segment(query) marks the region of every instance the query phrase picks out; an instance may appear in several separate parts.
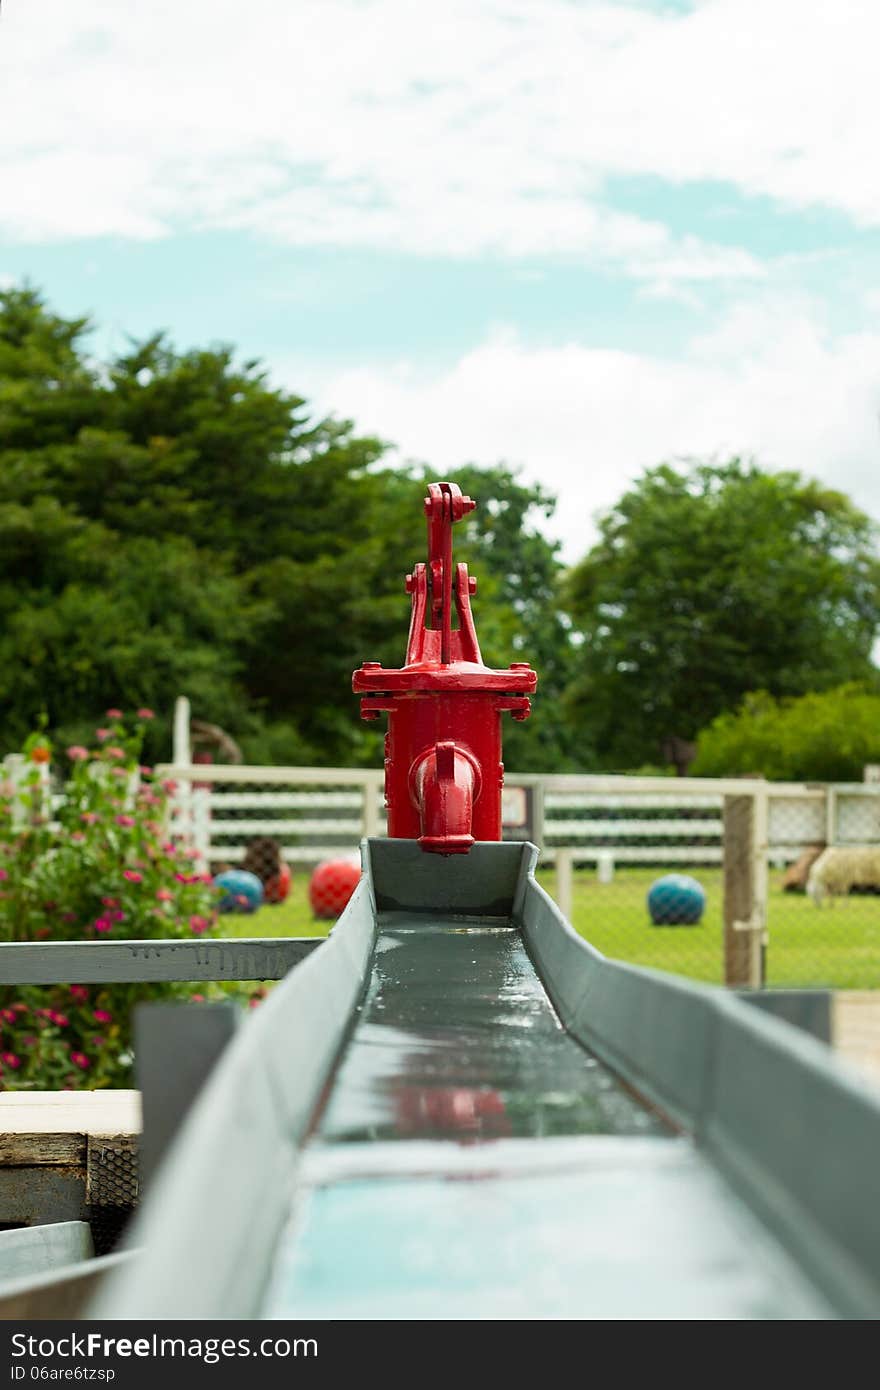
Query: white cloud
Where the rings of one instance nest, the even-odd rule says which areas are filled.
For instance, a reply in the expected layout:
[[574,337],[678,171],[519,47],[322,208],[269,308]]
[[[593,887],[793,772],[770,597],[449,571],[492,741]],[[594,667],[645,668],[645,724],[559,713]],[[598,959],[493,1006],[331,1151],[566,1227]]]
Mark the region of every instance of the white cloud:
[[801,205],[835,206],[862,223],[880,223],[880,163],[874,150],[880,92],[875,73],[880,14],[873,0],[809,6],[794,0],[706,0],[691,12],[658,13],[625,4],[572,4],[565,0],[452,0],[428,9],[409,0],[256,0],[190,0],[121,7],[116,0],[19,0],[5,8],[0,31],[0,227],[21,240],[104,233],[149,238],[183,227],[243,227],[296,244],[340,244],[437,254],[578,255],[664,285],[699,278],[755,278],[761,269],[746,252],[674,237],[662,224],[616,212],[603,201],[603,181],[612,174],[652,174],[671,181],[714,179]]
[[[593,537],[593,513],[612,504],[642,468],[678,456],[752,454],[766,467],[799,469],[851,494],[859,505],[880,518],[880,331],[828,338],[810,303],[769,299],[738,306],[710,337],[694,338],[679,361],[573,343],[551,347],[531,347],[512,332],[497,332],[447,369],[427,376],[404,363],[387,370],[365,366],[308,384],[319,407],[344,410],[359,425],[397,443],[402,455],[422,459],[441,471],[466,461],[490,463],[502,458],[559,494],[560,505],[554,528],[564,542],[567,559],[576,559]],[[290,368],[291,385],[303,386],[303,370]]]

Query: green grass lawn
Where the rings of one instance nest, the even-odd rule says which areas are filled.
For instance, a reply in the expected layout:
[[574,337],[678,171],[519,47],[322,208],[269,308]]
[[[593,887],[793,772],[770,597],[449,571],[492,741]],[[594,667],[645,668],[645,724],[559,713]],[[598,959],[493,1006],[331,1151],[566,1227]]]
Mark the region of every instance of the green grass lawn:
[[[645,898],[650,884],[658,875],[658,870],[633,868],[616,871],[612,884],[599,884],[595,871],[586,868],[575,873],[573,891],[573,924],[578,932],[608,956],[714,983],[722,980],[722,898],[720,869],[697,868],[694,873],[707,892],[707,909],[702,922],[696,927],[652,927]],[[855,896],[818,908],[805,896],[782,893],[780,872],[771,873],[767,985],[780,987],[791,986],[855,989],[880,988],[880,897]],[[255,916],[224,918],[223,934],[243,936],[324,936],[330,924],[313,921],[307,895],[308,872],[295,871],[291,894],[283,905],[262,908]],[[553,895],[554,873],[541,871],[539,881]]]

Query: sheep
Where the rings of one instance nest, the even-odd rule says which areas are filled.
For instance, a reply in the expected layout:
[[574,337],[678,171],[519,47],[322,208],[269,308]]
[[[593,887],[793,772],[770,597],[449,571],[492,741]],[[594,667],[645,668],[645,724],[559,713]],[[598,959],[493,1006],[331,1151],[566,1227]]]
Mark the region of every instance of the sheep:
[[834,897],[847,894],[854,888],[880,890],[880,845],[867,846],[835,846],[824,849],[810,869],[806,891],[816,904],[820,905],[825,896]]

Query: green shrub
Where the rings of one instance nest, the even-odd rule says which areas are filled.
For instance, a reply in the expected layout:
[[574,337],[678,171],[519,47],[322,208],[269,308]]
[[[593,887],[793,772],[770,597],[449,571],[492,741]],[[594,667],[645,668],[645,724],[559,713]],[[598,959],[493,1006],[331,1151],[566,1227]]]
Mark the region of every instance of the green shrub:
[[691,775],[720,776],[755,773],[774,780],[862,781],[864,764],[880,762],[880,695],[858,683],[848,683],[830,690],[778,701],[764,691],[749,695],[735,713],[722,714],[698,734],[698,753],[690,769]]
[[[33,735],[25,744],[22,764],[0,786],[0,941],[151,939],[211,934],[217,921],[216,894],[209,875],[198,872],[191,854],[169,840],[167,805],[171,784],[157,784],[150,769],[139,765],[141,742],[151,711],[141,709],[131,730],[118,710],[109,710],[105,727],[96,730],[96,747],[70,746],[62,756],[67,768],[60,796],[52,796],[51,743],[44,733]],[[133,1003],[143,998],[194,997],[188,985],[63,985],[7,987],[0,989],[0,1085],[9,1088],[88,1088],[130,1085],[132,1060],[130,1018]]]

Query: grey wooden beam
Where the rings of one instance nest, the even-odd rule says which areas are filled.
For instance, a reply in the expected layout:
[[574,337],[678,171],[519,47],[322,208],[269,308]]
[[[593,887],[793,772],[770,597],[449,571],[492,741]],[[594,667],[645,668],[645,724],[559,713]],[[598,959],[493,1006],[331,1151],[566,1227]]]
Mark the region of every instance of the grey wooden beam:
[[278,980],[323,942],[324,938],[211,938],[198,940],[86,941],[0,944],[0,984],[121,983],[167,981]]

